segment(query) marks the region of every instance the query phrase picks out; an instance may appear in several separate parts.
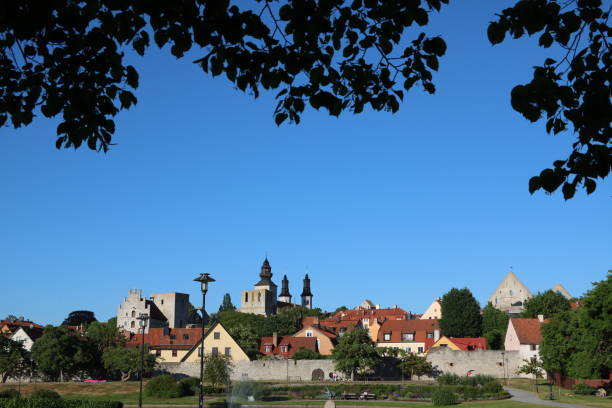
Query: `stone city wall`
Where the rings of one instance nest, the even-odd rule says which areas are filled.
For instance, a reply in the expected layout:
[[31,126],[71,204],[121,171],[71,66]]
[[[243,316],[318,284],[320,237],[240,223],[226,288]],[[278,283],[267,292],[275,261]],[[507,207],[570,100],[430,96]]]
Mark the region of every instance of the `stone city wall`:
[[494,376],[498,378],[510,378],[519,377],[516,372],[523,363],[521,359],[518,351],[484,350],[465,351],[457,350],[452,350],[448,348],[436,348],[429,351],[427,355],[427,359],[436,368],[441,372],[450,373],[454,373],[461,376],[465,376],[470,370],[474,370],[472,374],[481,374]]
[[[332,360],[267,360],[241,361],[233,362],[232,380],[247,380],[300,381],[311,381],[315,375],[315,379],[329,379],[329,372],[335,372],[334,363]],[[159,363],[160,369],[178,377],[188,376],[199,377],[200,366],[199,362],[166,363]]]

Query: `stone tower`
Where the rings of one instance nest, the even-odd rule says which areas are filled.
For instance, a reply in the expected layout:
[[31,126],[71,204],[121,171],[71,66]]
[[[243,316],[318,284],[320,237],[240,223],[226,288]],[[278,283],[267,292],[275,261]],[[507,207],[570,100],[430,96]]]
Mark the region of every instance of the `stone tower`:
[[506,276],[490,297],[488,301],[496,308],[510,314],[515,315],[519,314],[523,311],[525,301],[532,297],[532,295],[528,288],[521,282],[515,274],[511,271]]
[[289,291],[289,283],[286,275],[284,275],[282,282],[282,287],[281,292],[278,299],[279,301],[287,303],[291,303],[291,299],[292,297]]
[[301,304],[302,306],[307,308],[312,309],[312,298],[313,296],[310,287],[310,280],[308,274],[306,274],[303,283],[304,283],[303,290],[301,294]]
[[276,313],[277,303],[277,285],[271,280],[272,276],[271,268],[268,259],[266,258],[261,267],[261,271],[259,275],[260,279],[254,286],[254,290],[241,291],[241,306],[239,311],[245,313],[259,314],[261,315],[268,316]]

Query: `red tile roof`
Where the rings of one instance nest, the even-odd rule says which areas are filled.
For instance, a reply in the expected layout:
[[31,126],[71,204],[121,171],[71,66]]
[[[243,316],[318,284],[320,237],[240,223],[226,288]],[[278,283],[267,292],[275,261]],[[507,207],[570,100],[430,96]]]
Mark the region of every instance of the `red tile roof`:
[[315,336],[313,337],[317,337],[316,333],[317,335],[319,333],[333,340],[333,339],[337,338],[337,334],[331,331],[327,330],[323,327],[316,325],[310,325],[308,326],[304,326],[300,331],[300,332],[307,329],[311,329],[316,331]]
[[[539,344],[542,338],[540,328],[543,323],[537,318],[511,318],[510,320],[515,330],[520,344]],[[548,322],[545,319],[544,322]]]
[[388,309],[351,309],[343,311],[338,312],[332,317],[334,318],[344,320],[358,320],[365,317],[374,317],[379,318],[383,320],[391,320],[406,319],[408,314],[407,312],[400,308],[390,308]]
[[[144,334],[144,343],[148,345],[151,349],[168,349],[189,350],[201,340],[201,328],[173,328],[169,329],[159,328],[150,328],[148,333]],[[125,347],[136,347],[141,344],[142,334],[140,333],[136,334],[130,333]],[[205,329],[205,333],[209,330]]]
[[460,338],[450,337],[449,339],[458,347],[462,350],[467,351],[476,350],[480,349],[481,350],[486,350],[486,338],[482,337],[476,338]]
[[0,327],[4,326],[5,325],[9,326],[9,328],[14,327],[30,327],[30,326],[34,327],[43,328],[44,327],[40,325],[30,321],[24,321],[18,320],[14,321],[4,320],[0,322]]
[[[378,337],[377,341],[381,343],[415,342],[426,342],[428,332],[433,335],[434,331],[440,329],[438,319],[427,319],[425,320],[390,320],[384,321],[378,332]],[[403,341],[401,338],[402,333],[414,333],[414,340],[410,341]],[[384,340],[384,334],[389,333],[391,334],[390,340]]]
[[[278,343],[275,348],[273,341],[273,337],[263,337],[260,341],[260,352],[265,355],[277,355],[286,358],[290,358],[301,348],[309,349],[313,351],[317,351],[317,345],[316,338],[312,337],[303,337],[283,336],[278,338]],[[266,351],[265,346],[272,346],[272,350],[267,352]],[[281,346],[287,347],[287,352],[282,352]]]

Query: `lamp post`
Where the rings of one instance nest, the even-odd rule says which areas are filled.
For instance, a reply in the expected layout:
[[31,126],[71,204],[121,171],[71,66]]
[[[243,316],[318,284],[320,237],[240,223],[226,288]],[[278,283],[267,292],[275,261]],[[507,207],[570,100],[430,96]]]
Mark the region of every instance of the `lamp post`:
[[202,306],[201,310],[202,314],[201,331],[201,337],[200,360],[200,380],[199,399],[198,408],[204,408],[203,391],[203,378],[204,356],[204,338],[205,330],[204,332],[205,309],[205,297],[208,290],[208,283],[216,281],[207,273],[203,273],[193,280],[201,283],[201,287],[202,297]]
[[142,330],[140,361],[140,369],[139,378],[140,382],[139,397],[138,408],[142,408],[142,398],[143,382],[144,360],[144,340],[145,330],[147,323],[148,318],[149,320],[149,315],[145,313],[140,313],[137,318],[139,322],[139,326]]
[[505,353],[503,350],[501,353],[502,359],[502,363],[504,379],[504,384],[505,382],[507,387],[506,374],[506,366],[505,357]]

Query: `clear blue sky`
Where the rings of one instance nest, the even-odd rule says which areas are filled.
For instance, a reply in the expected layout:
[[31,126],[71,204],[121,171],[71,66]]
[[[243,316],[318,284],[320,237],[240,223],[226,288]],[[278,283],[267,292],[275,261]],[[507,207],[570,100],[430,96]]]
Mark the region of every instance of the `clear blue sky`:
[[82,149],[57,151],[54,146],[56,121],[41,119],[23,129],[3,128],[0,138],[0,317],[10,314],[23,315],[41,323],[59,324],[71,310],[88,309],[104,320],[112,317],[129,288],[142,288],[145,294],[176,291],[191,294],[193,303],[200,304],[198,286],[191,280],[203,271],[216,277],[207,297],[209,309],[215,311],[227,291],[238,304],[240,290],[252,288],[267,251],[277,285],[287,273],[292,294],[298,298],[306,267],[311,277],[315,305],[329,310],[341,305],[354,306],[366,298],[386,306],[395,304],[421,314],[431,301],[453,287],[469,287],[482,305],[511,267],[532,292],[547,290],[559,281],[574,295],[581,295],[612,268],[612,184],[608,179],[588,198],[582,192],[566,203],[560,195],[528,194],[527,180],[557,159],[566,158],[573,140],[572,134],[546,135],[543,123],[531,124],[510,108],[509,93],[513,85],[530,80],[532,67],[549,55],[531,40],[511,41],[492,48],[486,39],[486,24],[508,1],[489,2],[457,1],[434,18],[426,32],[443,35],[449,47],[435,80],[439,92],[431,97],[418,88],[409,93],[398,114],[368,112],[334,118],[309,109],[298,126],[273,124],[274,97],[268,94],[256,100],[232,88],[226,80],[207,77],[187,58],[177,61],[166,51],[152,49],[147,57],[130,57],[141,74],[138,106],[117,116],[117,145],[107,155]]

